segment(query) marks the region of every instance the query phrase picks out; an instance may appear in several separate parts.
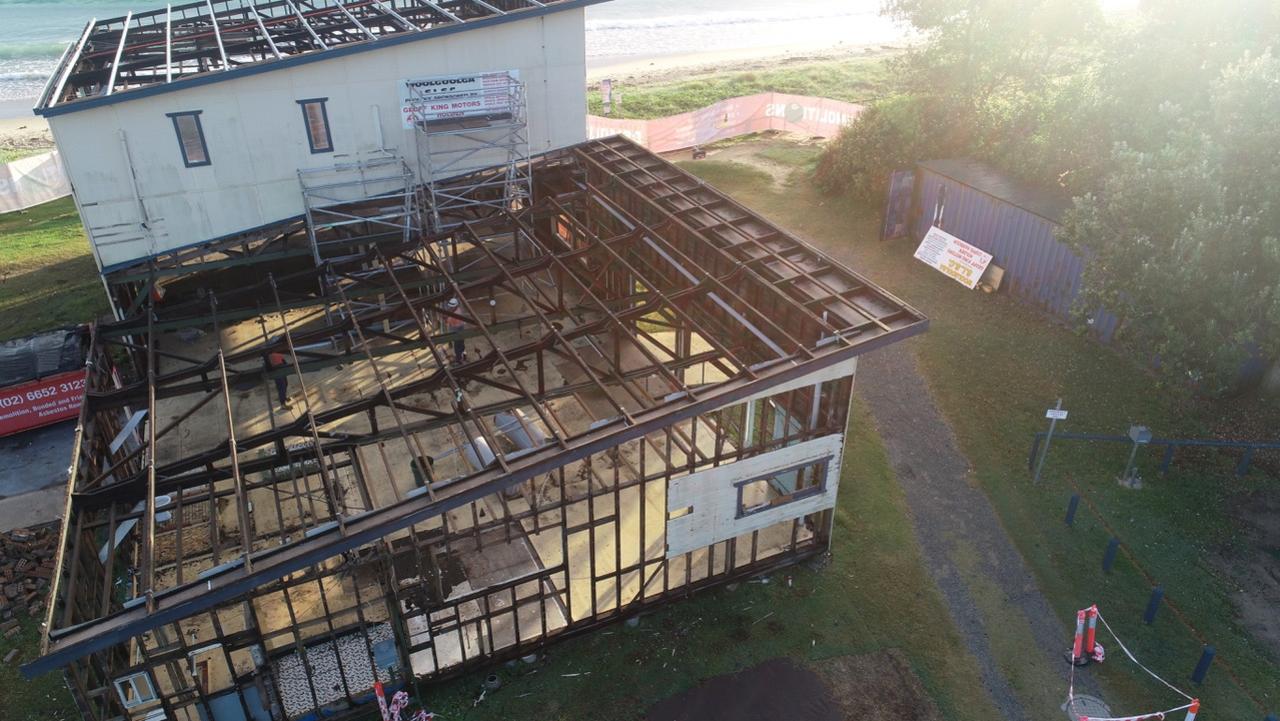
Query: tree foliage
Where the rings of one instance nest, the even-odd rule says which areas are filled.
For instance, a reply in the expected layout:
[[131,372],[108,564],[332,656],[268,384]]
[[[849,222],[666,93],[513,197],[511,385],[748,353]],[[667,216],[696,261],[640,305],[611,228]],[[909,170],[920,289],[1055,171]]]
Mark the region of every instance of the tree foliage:
[[903,95],[873,107],[831,144],[818,169],[822,187],[870,202],[882,198],[888,173],[931,156],[968,154],[982,158],[1032,182],[1063,187],[1077,199],[1060,236],[1089,261],[1079,307],[1083,319],[1101,306],[1123,318],[1117,339],[1178,377],[1190,378],[1207,391],[1227,390],[1248,358],[1280,359],[1280,206],[1273,190],[1280,185],[1280,62],[1268,49],[1280,35],[1280,4],[1271,0],[1234,0],[1228,4],[1191,0],[1144,0],[1136,17],[1103,17],[1095,0],[887,0],[886,11],[918,28],[928,40],[898,64]]

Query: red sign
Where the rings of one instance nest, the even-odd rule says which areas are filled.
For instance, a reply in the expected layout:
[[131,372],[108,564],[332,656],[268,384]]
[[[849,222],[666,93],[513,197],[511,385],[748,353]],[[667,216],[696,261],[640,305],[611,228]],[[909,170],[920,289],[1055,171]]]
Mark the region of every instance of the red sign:
[[0,389],[0,437],[40,427],[78,416],[85,393],[85,370],[77,370],[10,387]]

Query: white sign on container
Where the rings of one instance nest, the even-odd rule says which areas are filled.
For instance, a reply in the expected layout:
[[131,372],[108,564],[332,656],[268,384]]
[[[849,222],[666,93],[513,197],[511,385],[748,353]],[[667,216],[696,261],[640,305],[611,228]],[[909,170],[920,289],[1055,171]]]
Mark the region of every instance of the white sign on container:
[[958,238],[935,226],[929,230],[915,254],[915,258],[931,266],[970,289],[974,289],[993,259],[992,255]]
[[519,77],[518,70],[496,72],[416,78],[403,80],[400,85],[402,122],[405,129],[413,129],[417,123],[509,113],[512,109],[516,83]]

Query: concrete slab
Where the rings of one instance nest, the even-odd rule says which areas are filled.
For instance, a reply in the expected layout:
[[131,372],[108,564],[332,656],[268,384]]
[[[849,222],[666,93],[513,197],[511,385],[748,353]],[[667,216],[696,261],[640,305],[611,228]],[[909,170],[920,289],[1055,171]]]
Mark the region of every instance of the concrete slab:
[[65,499],[65,485],[56,485],[37,491],[0,500],[0,534],[16,528],[24,528],[44,524],[60,518],[64,509]]
[[69,421],[0,439],[0,532],[48,523],[60,517],[64,509],[67,469],[70,464],[76,421]]
[[52,485],[65,483],[70,462],[76,424],[73,420],[29,431],[0,439],[0,498],[14,497],[46,488]]

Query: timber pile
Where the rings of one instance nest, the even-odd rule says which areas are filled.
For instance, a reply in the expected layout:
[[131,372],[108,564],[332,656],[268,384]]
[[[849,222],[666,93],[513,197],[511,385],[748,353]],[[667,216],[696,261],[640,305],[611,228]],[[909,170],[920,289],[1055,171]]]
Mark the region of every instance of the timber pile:
[[0,535],[0,634],[10,639],[18,633],[19,619],[24,616],[39,618],[44,610],[51,579],[55,569],[58,535],[57,527],[47,526],[29,529],[16,529]]

